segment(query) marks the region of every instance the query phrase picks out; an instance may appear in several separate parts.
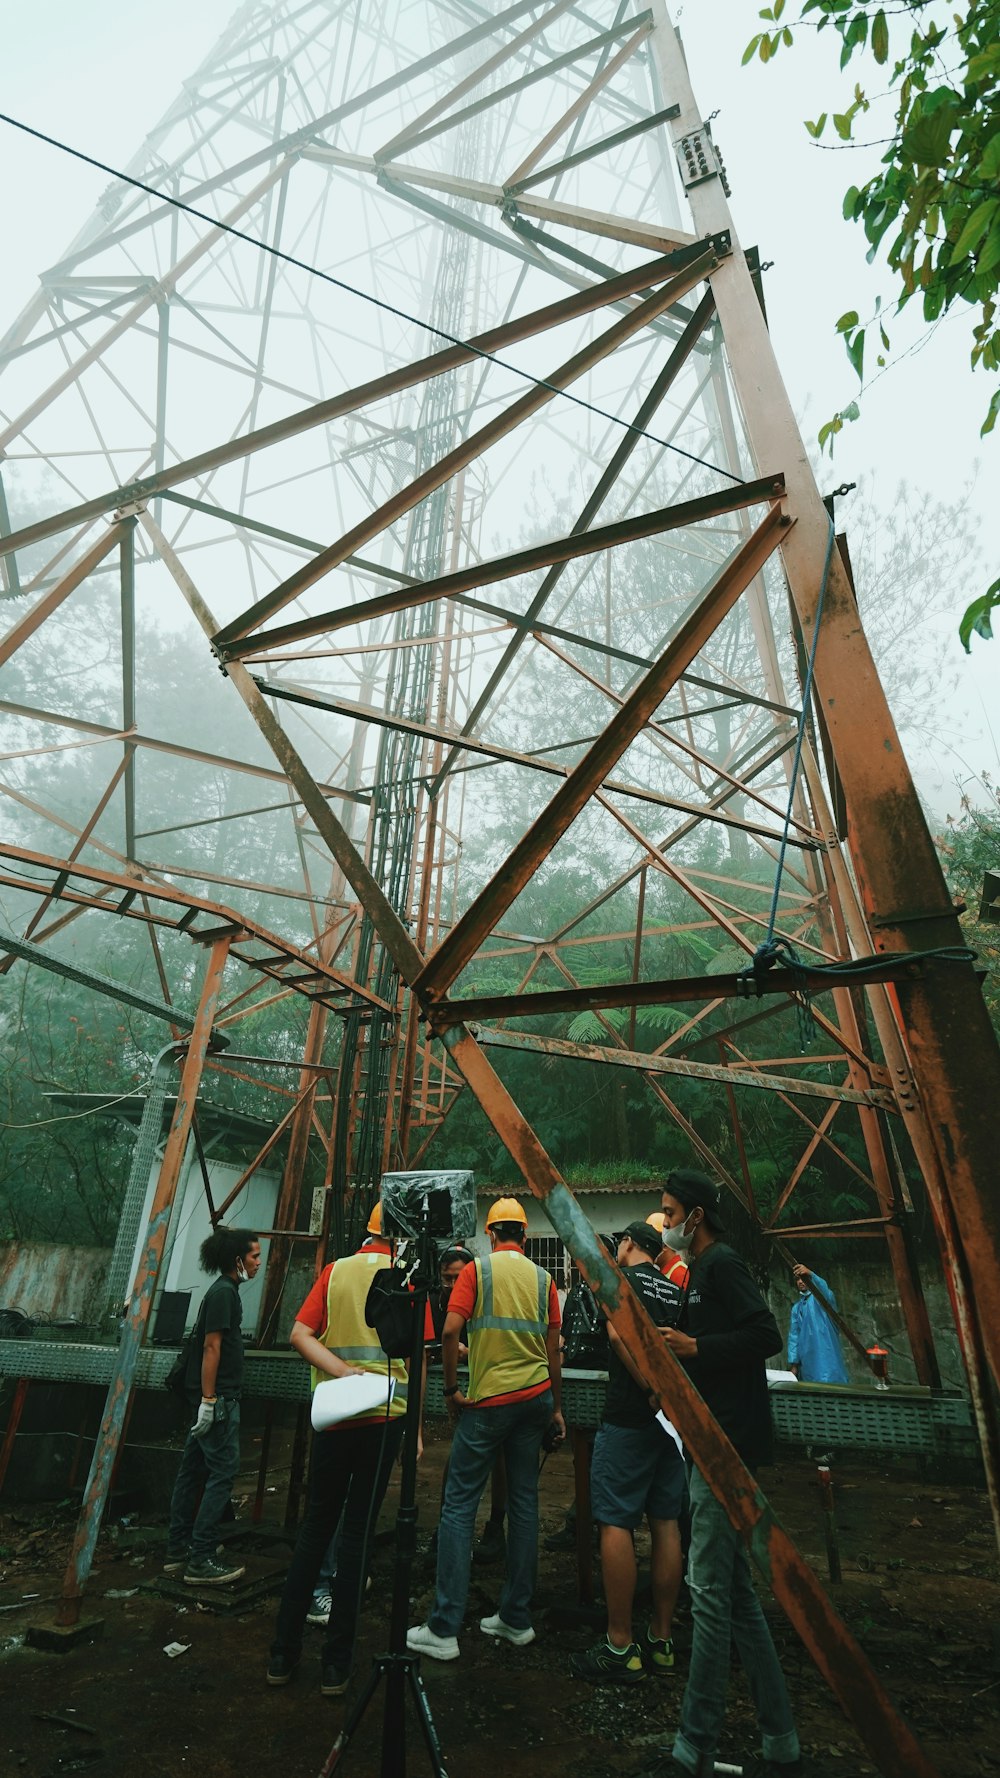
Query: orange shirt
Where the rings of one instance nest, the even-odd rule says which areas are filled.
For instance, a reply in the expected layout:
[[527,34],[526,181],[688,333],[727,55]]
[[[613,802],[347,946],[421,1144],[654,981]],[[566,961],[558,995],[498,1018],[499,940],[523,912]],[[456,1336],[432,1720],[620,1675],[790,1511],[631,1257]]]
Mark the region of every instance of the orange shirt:
[[681,1257],[669,1248],[664,1247],[656,1263],[661,1273],[671,1282],[681,1289],[686,1289],[689,1275],[689,1269]]

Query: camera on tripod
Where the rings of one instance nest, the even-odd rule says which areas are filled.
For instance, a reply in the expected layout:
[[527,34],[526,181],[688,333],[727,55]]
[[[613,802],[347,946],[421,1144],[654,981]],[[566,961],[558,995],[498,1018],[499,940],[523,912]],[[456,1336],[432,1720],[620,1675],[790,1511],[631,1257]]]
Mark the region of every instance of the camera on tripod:
[[468,1170],[389,1172],[381,1178],[382,1232],[398,1244],[395,1266],[376,1272],[367,1299],[365,1313],[367,1323],[376,1329],[381,1347],[390,1357],[409,1357],[414,1339],[413,1317],[418,1311],[417,1286],[423,1289],[420,1313],[428,1290],[436,1283],[436,1247],[453,1241],[468,1242],[476,1233],[474,1175]]

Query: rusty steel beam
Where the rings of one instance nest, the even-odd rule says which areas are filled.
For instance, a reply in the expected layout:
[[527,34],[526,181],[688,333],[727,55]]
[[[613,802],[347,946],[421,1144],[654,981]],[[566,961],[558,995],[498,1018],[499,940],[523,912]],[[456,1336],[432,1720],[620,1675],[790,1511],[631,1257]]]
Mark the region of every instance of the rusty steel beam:
[[[548,27],[573,4],[573,0],[554,0],[547,9],[467,73],[428,107],[407,121],[402,131],[374,151],[373,158],[377,163],[385,163],[434,135],[452,128],[472,114],[483,104],[494,103],[503,98],[508,87],[491,85],[476,104],[450,116],[445,115],[460,97],[473,90]],[[649,16],[647,12],[639,19],[628,19],[613,32],[605,32],[597,39],[589,40],[567,58],[541,62],[539,68],[533,71],[536,78],[581,57],[630,30],[638,23],[649,30]]]
[[17,1379],[9,1409],[2,1446],[0,1450],[0,1495],[2,1492],[30,1387],[30,1378],[22,1377]]
[[[215,754],[140,733],[130,733],[127,738],[134,746],[164,753],[224,770],[237,772],[271,782],[285,784],[284,774],[274,769]],[[65,713],[54,712],[0,699],[0,713],[31,721],[93,735],[98,739],[123,740],[123,730]],[[326,796],[367,805],[371,793],[347,789],[321,781],[319,787]]]
[[427,141],[470,120],[486,109],[577,63],[632,33],[633,50],[651,28],[649,11],[640,11],[566,51],[539,61],[525,73],[502,85],[491,83],[478,98],[450,115],[441,116],[458,98],[479,85],[518,50],[572,5],[572,0],[556,0],[549,10],[462,79],[449,92],[404,126],[403,130],[375,152],[373,159],[389,173],[406,173],[407,167],[397,168],[390,163],[402,152],[410,152]]
[[210,952],[197,1014],[187,1045],[171,1125],[148,1218],[148,1226],[126,1316],[63,1585],[56,1622],[71,1627],[78,1619],[134,1384],[140,1350],[143,1345],[173,1205],[191,1129],[202,1071],[209,1044],[230,946],[228,934],[216,940]]
[[[472,588],[523,575],[696,524],[775,499],[781,492],[782,476],[771,475],[649,512],[620,519],[592,530],[575,530],[568,535],[505,556],[469,564],[428,582],[414,582],[350,605],[296,620],[284,625],[247,635],[232,643],[218,643],[217,651],[223,660],[250,657],[266,646],[268,652],[315,635],[325,635],[350,626],[466,593]],[[537,598],[518,626],[530,630],[541,599]]]
[[[653,1390],[660,1392],[690,1452],[748,1545],[748,1550],[867,1746],[889,1778],[937,1778],[905,1725],[899,1720],[864,1655],[823,1592],[815,1576],[777,1522],[755,1480],[744,1467],[609,1256],[599,1244],[592,1228],[470,1033],[455,1022],[441,1033],[446,1048],[555,1228],[572,1253]],[[319,832],[366,910],[404,982],[417,992],[427,1012],[430,1003],[419,989],[423,957],[338,819],[329,808],[242,663],[233,662],[230,678],[314,819]],[[207,637],[215,633],[214,619],[187,573],[148,515],[142,520]]]
[[[357,721],[443,743],[457,751],[482,755],[485,761],[501,764],[516,764],[537,772],[566,779],[574,768],[559,764],[543,751],[525,753],[458,732],[450,733],[426,721],[422,722],[353,701],[317,693],[290,681],[271,682],[254,676],[254,683],[266,697],[353,718]],[[781,841],[781,832],[717,806],[703,805],[622,780],[609,779],[604,782],[604,790],[684,814],[690,818],[718,823],[762,840]],[[786,843],[798,850],[818,849],[820,837],[807,834],[797,822]],[[592,745],[598,737],[587,734],[559,744],[559,748]],[[763,916],[746,915],[764,925]],[[430,773],[420,775],[415,781],[426,781]],[[741,793],[753,796],[753,792],[736,786]],[[146,866],[166,870],[166,866]]]
[[0,667],[4,666],[23,643],[28,640],[65,600],[93,571],[125,536],[125,527],[120,523],[114,525],[106,532],[79,558],[62,578],[40,598],[33,608],[28,612],[0,638]]
[[671,303],[701,282],[719,259],[715,244],[703,245],[686,270],[625,313],[602,334],[581,349],[477,431],[469,433],[462,441],[328,548],[224,627],[212,641],[221,654],[230,644],[249,633],[321,579],[497,442],[661,315]]
[[155,280],[150,280],[146,289],[103,335],[84,351],[78,359],[70,362],[60,375],[0,432],[0,454],[6,454],[9,444],[62,393],[73,385],[90,365],[99,362],[107,349],[119,338],[157,301],[163,301],[187,273],[224,235],[226,229],[238,222],[283,175],[291,164],[291,158],[284,157],[276,161],[255,187],[238,201],[220,222],[208,217],[209,227],[182,258]]
[[515,847],[503,866],[452,929],[421,973],[418,987],[423,999],[440,999],[595,792],[707,640],[772,553],[788,521],[777,503],[783,490],[775,488],[775,504],[747,540],[735,550],[676,629],[663,654],[610,721],[605,730]]
[[[820,1082],[758,1072],[754,1069],[695,1063],[625,1048],[619,1049],[514,1031],[481,1029],[466,1020],[481,1045],[545,1054],[639,1070],[650,1074],[661,1073],[722,1083],[731,1086],[783,1091],[792,1094],[896,1110],[894,1099],[888,1089],[874,1088],[868,1092],[845,1086],[839,1087]],[[452,1010],[463,1003],[451,1002]]]
[[532,171],[547,152],[585,111],[593,100],[634,53],[648,32],[644,29],[628,40],[595,74],[583,90],[515,168],[504,183],[505,190],[513,188]]
[[[473,562],[429,581],[407,580],[405,585],[350,605],[244,637],[239,643],[219,646],[222,657],[255,655],[265,643],[269,651],[313,635],[328,633],[445,598],[456,598],[474,589],[546,568],[552,569],[519,622],[527,632],[543,608],[568,562],[618,545],[694,524],[774,498],[775,476],[747,482],[645,514],[623,518],[596,529],[588,529],[655,412],[686,361],[715,308],[710,296],[702,299],[695,314],[638,411],[633,425],[621,442],[569,535],[486,561]],[[490,688],[523,640],[521,635],[510,644],[500,665],[491,673]],[[468,720],[474,722],[483,709],[484,690]]]
[[659,1396],[689,1453],[743,1539],[754,1561],[885,1778],[938,1778],[908,1726],[898,1716],[862,1650],[828,1598],[816,1576],[777,1519],[756,1479],[743,1463],[596,1236],[584,1213],[469,1031],[457,1024],[443,1032],[443,1041],[532,1192],[573,1257],[651,1391]]
[[642,292],[675,272],[706,251],[706,241],[673,250],[630,271],[585,288],[529,314],[403,366],[397,370],[217,446],[150,476],[144,477],[0,538],[0,557],[80,524],[86,524],[126,503],[153,498],[181,482],[204,477],[216,469],[284,441],[458,367],[472,359],[493,356],[504,347]]
[[[241,662],[233,661],[227,674],[314,822],[318,832],[358,897],[405,981],[413,982],[424,960],[381,887],[360,856],[342,824],[333,813],[306,766],[275,717],[253,679]],[[209,642],[218,632],[217,624],[190,575],[148,512],[143,512],[140,521]],[[387,1009],[385,1003],[366,990],[365,997]]]
[[[330,992],[356,995],[362,1002],[389,1011],[387,1003],[367,987],[329,965],[325,965],[250,918],[230,908],[145,879],[104,870],[78,862],[72,863],[0,841],[0,857],[62,875],[101,885],[102,890],[121,889],[124,905],[91,898],[85,904],[101,911],[150,922],[151,918],[131,904],[140,895],[184,911],[176,921],[152,919],[152,923],[188,930],[191,916],[206,915],[233,932],[234,957],[249,967],[271,974],[278,958],[284,966],[299,965],[309,973],[300,980],[320,980],[330,983]],[[0,879],[8,887],[71,902],[78,899],[64,882],[59,888],[14,876]],[[267,947],[272,956],[242,955],[239,946],[256,944]],[[196,929],[191,936],[204,938],[206,934]],[[296,977],[288,981],[289,988],[296,988]]]
[[[868,925],[880,950],[902,956],[913,950],[962,949],[963,935],[863,628],[843,560],[832,548],[815,659],[815,685],[846,807],[849,848]],[[1000,1198],[996,1191],[996,1107],[1000,1100],[1000,1050],[972,963],[940,962],[897,984],[896,993],[913,1072],[925,1107],[928,1136],[961,1240],[972,1306],[995,1385],[1000,1385]],[[712,277],[723,335],[750,445],[755,460],[784,465],[796,528],[784,541],[783,563],[802,636],[815,635],[832,526],[816,485],[743,253],[734,252]],[[651,0],[656,27],[652,41],[663,95],[681,103],[681,116],[667,127],[676,145],[702,122],[681,48],[663,0]],[[695,230],[731,229],[732,221],[720,179],[712,178],[688,191]],[[954,1263],[946,1246],[943,1263]]]
[[[774,968],[758,980],[736,973],[697,977],[668,978],[636,983],[617,982],[566,989],[542,990],[529,994],[460,997],[428,1003],[428,1015],[436,1024],[446,1017],[461,1017],[464,1021],[550,1015],[598,1008],[680,1004],[685,1002],[731,999],[753,999],[763,995],[783,995],[793,998],[803,985],[813,993],[831,990],[832,984],[822,971],[808,968],[798,971]],[[873,960],[864,973],[865,984],[894,982],[904,975],[910,977],[923,966],[910,959],[896,956]]]

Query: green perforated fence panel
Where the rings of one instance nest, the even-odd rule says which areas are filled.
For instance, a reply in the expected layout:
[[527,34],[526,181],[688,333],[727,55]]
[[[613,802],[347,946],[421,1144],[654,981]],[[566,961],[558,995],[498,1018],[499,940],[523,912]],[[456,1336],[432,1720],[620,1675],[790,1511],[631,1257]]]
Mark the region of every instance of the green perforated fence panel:
[[[975,1447],[975,1436],[967,1401],[959,1392],[935,1392],[917,1387],[825,1386],[789,1383],[771,1387],[770,1398],[776,1435],[784,1443],[835,1450],[861,1449],[916,1453]],[[29,1339],[0,1341],[0,1376],[45,1381],[70,1381],[107,1386],[114,1372],[117,1346]],[[294,1352],[247,1352],[244,1387],[247,1396],[304,1402],[309,1396],[309,1369]],[[563,1377],[563,1406],[567,1423],[591,1429],[600,1423],[606,1380],[603,1372],[566,1370]],[[138,1357],[137,1387],[160,1388],[176,1356],[175,1348],[145,1348]],[[428,1373],[426,1409],[431,1416],[443,1416],[442,1371],[433,1366]]]

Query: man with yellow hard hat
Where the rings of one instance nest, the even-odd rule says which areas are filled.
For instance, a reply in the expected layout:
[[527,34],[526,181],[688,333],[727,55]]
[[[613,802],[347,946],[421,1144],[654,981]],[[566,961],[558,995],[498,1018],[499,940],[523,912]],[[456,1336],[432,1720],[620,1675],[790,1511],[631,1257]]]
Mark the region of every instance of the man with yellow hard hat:
[[[409,1629],[407,1647],[441,1661],[455,1660],[469,1585],[473,1535],[478,1505],[499,1451],[505,1454],[508,1490],[508,1555],[506,1579],[496,1613],[479,1621],[482,1633],[523,1647],[534,1640],[531,1607],[537,1571],[538,1453],[549,1426],[556,1441],[566,1436],[560,1401],[560,1309],[553,1279],[523,1253],[528,1222],[522,1205],[511,1197],[494,1202],[485,1221],[492,1253],[465,1266],[451,1293],[442,1341],[443,1392],[454,1427],[449,1473],[438,1533],[436,1596],[427,1622]],[[469,1354],[469,1394],[462,1394],[457,1381],[458,1347],[463,1327]]]
[[323,1562],[339,1523],[340,1528],[335,1571],[330,1584],[327,1629],[321,1656],[321,1694],[341,1696],[348,1687],[353,1659],[360,1592],[367,1563],[367,1533],[378,1512],[402,1440],[408,1379],[405,1360],[388,1359],[365,1316],[366,1302],[375,1272],[392,1264],[391,1244],[382,1234],[381,1204],[376,1203],[368,1220],[366,1238],[356,1253],[326,1265],[298,1312],[289,1337],[291,1344],[311,1366],[313,1388],[325,1377],[343,1377],[357,1371],[393,1376],[396,1387],[389,1407],[348,1417],[332,1428],[313,1433],[306,1507],[279,1607],[267,1675],[268,1686],[285,1686],[300,1660],[303,1631]]

